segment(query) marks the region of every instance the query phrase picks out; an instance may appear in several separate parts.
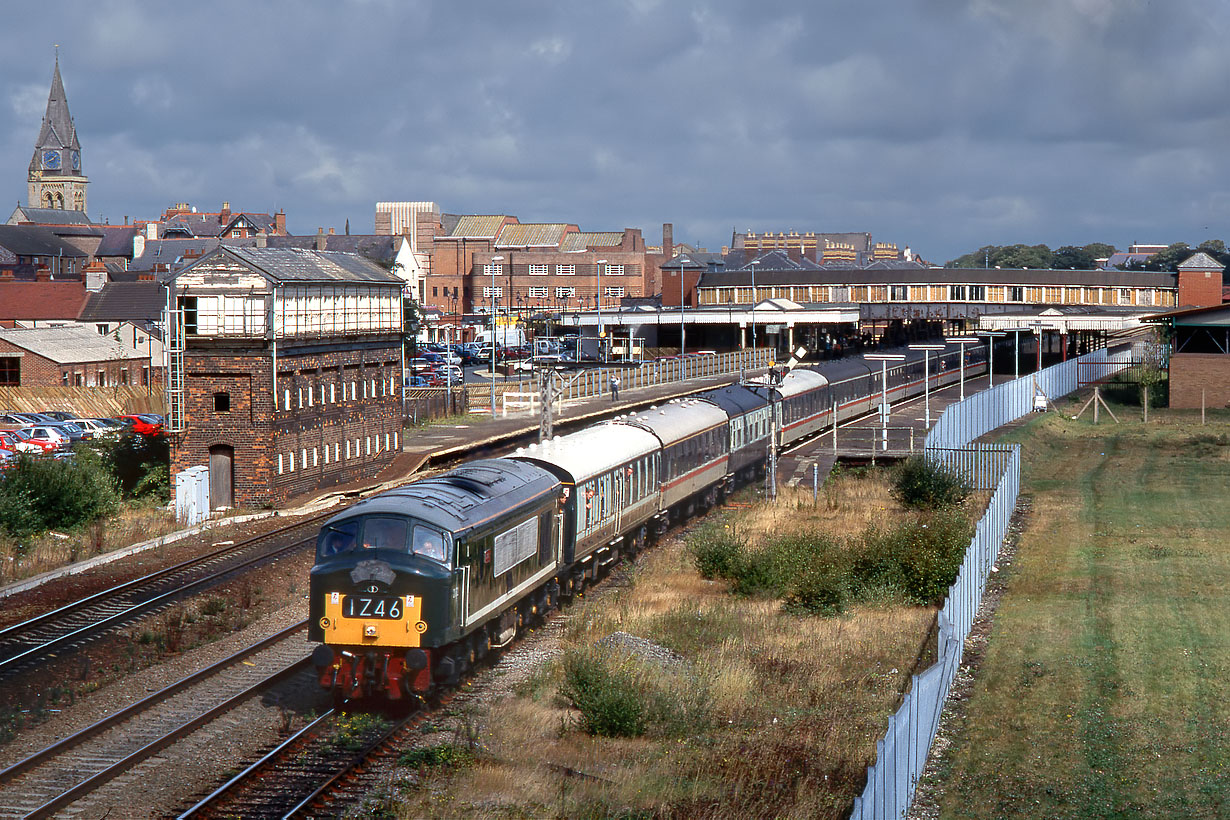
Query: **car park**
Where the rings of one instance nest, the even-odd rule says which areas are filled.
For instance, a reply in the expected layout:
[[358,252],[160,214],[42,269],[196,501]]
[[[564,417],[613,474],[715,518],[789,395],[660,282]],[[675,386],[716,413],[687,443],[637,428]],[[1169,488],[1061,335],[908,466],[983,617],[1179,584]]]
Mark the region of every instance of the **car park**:
[[111,437],[116,437],[122,429],[122,424],[115,427],[105,424],[96,419],[79,418],[72,421],[89,437],[95,439]]
[[74,422],[60,421],[49,425],[58,429],[68,437],[71,443],[75,443],[92,437],[92,433],[88,435],[83,429]]
[[38,424],[55,423],[57,420],[39,413],[17,412],[12,412],[0,417],[0,423],[20,425],[25,426]]

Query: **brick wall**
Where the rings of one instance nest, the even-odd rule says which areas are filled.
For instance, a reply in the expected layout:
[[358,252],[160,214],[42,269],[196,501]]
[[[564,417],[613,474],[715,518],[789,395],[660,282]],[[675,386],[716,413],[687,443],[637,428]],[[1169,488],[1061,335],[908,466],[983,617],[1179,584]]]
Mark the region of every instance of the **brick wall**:
[[1204,406],[1208,408],[1224,408],[1230,405],[1230,355],[1214,354],[1172,354],[1170,361],[1170,382],[1169,386],[1170,406],[1176,409],[1197,409],[1201,407],[1201,392],[1204,391]]
[[172,471],[209,463],[210,448],[221,444],[234,449],[233,480],[235,506],[250,507],[277,505],[288,498],[374,474],[390,462],[401,444],[400,351],[395,339],[382,338],[362,346],[321,345],[299,348],[279,345],[276,404],[271,352],[261,347],[242,349],[199,346],[186,351],[184,363],[186,431],[172,441]]
[[20,356],[20,386],[27,387],[42,387],[57,386],[61,384],[59,366],[54,362],[10,343],[4,340],[0,340],[0,356]]
[[1213,306],[1222,304],[1222,271],[1202,270],[1181,270],[1178,274],[1178,293],[1177,302],[1178,306],[1190,307],[1201,306]]

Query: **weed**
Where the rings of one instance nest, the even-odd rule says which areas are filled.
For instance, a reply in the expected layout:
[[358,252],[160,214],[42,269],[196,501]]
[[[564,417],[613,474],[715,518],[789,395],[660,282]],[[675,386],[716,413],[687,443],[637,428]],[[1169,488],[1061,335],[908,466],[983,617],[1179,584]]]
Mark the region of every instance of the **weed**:
[[449,743],[445,743],[432,746],[410,749],[402,752],[398,759],[398,765],[417,768],[438,767],[457,767],[467,765],[473,762],[474,756],[471,750],[465,746]]
[[367,713],[355,713],[338,719],[338,727],[331,739],[331,743],[338,749],[347,752],[356,752],[363,748],[372,736],[387,726],[387,722],[379,716]]

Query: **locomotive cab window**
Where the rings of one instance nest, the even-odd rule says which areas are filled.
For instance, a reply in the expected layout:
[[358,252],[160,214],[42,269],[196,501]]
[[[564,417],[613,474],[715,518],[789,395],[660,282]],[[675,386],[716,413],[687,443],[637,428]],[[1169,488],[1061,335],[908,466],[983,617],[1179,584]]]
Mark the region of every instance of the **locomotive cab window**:
[[363,529],[362,545],[364,549],[384,549],[402,552],[407,551],[409,523],[405,518],[379,517],[374,516],[366,519]]
[[433,528],[416,524],[413,529],[413,554],[447,564],[447,553],[445,537],[443,533]]
[[319,536],[318,547],[318,555],[323,558],[353,550],[357,542],[358,522],[352,520],[324,528]]

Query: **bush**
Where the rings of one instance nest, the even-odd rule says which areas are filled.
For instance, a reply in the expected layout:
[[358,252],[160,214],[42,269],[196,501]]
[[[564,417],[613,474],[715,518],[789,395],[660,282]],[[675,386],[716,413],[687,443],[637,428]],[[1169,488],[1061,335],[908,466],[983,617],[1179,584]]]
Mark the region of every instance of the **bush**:
[[729,579],[735,575],[743,559],[743,553],[746,543],[738,537],[733,529],[712,525],[708,525],[700,528],[688,537],[687,545],[693,557],[694,564],[702,577],[709,579]]
[[646,700],[646,691],[629,663],[617,664],[605,654],[592,650],[581,650],[568,653],[564,659],[564,683],[559,692],[581,713],[581,728],[590,735],[606,737],[639,737],[646,732],[650,708]]
[[117,481],[121,491],[126,498],[150,497],[160,501],[168,501],[170,496],[169,455],[169,439],[165,436],[148,437],[129,432],[114,441],[97,445],[104,462]]
[[923,456],[912,456],[901,463],[897,469],[894,481],[894,497],[905,506],[934,509],[957,504],[969,496],[970,488],[962,476],[955,470]]
[[40,530],[55,528],[69,529],[109,515],[118,507],[119,493],[115,481],[104,466],[98,454],[89,448],[77,445],[73,460],[20,456],[16,467],[8,469],[0,485],[0,520],[8,532],[19,538]]
[[858,598],[863,599],[882,592],[899,594],[909,603],[924,605],[940,602],[955,579],[961,565],[972,534],[970,524],[958,510],[950,509],[922,517],[889,531],[870,529],[854,547],[856,554],[852,562],[851,584]]

